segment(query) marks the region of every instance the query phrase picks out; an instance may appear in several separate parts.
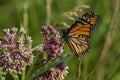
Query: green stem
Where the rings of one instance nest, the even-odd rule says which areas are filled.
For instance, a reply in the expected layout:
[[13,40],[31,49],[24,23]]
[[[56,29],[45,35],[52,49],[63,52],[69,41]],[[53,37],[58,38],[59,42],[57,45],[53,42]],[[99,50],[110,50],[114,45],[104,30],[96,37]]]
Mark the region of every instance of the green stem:
[[23,18],[23,25],[26,31],[28,32],[28,4],[29,0],[25,0],[24,5]]
[[41,46],[41,44],[33,48],[32,49],[31,51],[33,52],[34,51]]
[[21,80],[25,80],[25,70],[23,70],[22,73]]
[[[33,69],[34,65],[37,60],[39,54],[36,54],[35,58],[33,63],[28,70],[26,75],[26,79],[24,80],[26,80],[28,79],[28,75],[29,77]],[[36,50],[35,48],[33,51]],[[39,46],[35,47],[36,48]]]
[[76,74],[76,80],[80,80],[81,70],[81,60],[79,56],[78,61],[78,66]]
[[[33,64],[31,65],[27,72],[26,77],[27,78],[30,74],[32,70],[33,66],[34,68],[34,63],[35,63],[39,54],[38,53],[35,57]],[[41,44],[37,46],[33,48],[32,48],[31,52],[35,51],[40,45],[41,47]]]
[[18,77],[18,75],[16,75],[13,73],[9,73],[12,77],[14,80],[19,80]]
[[46,17],[46,24],[49,25],[51,20],[51,10],[52,0],[46,0],[46,14],[47,12]]

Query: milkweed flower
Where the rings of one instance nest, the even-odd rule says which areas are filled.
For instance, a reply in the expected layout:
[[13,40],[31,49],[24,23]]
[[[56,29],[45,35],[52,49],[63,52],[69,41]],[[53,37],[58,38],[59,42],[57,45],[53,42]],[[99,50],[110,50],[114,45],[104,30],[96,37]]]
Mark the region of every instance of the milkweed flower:
[[63,63],[60,63],[60,64],[48,70],[41,74],[35,79],[33,80],[63,80],[66,75],[67,77],[68,71],[68,66],[63,65]]
[[3,31],[5,35],[4,38],[1,38],[0,36],[0,67],[2,67],[3,71],[15,73],[21,73],[21,72],[24,68],[26,65],[30,65],[32,63],[33,59],[34,56],[32,54],[30,45],[32,41],[31,38],[32,37],[26,36],[28,37],[23,36],[25,35],[24,31],[20,31],[20,33],[17,28],[13,27],[15,28],[8,29],[4,29],[4,31]]
[[[38,49],[39,52],[45,52],[47,55],[48,56],[46,62],[44,59],[42,63],[44,64],[48,61],[54,59],[58,57],[62,54],[64,45],[61,41],[60,43],[60,35],[58,31],[52,26],[43,26],[41,32],[43,36],[43,43]],[[68,66],[66,66],[64,62],[61,62],[61,63],[54,67],[44,72],[34,79],[37,80],[63,80],[66,75],[67,77],[68,72],[67,69],[68,71]]]
[[38,48],[38,51],[42,52],[46,52],[48,55],[48,59],[50,59],[48,60],[53,59],[57,57],[60,56],[63,51],[64,44],[61,42],[60,41],[60,35],[58,31],[52,26],[43,26],[41,32],[43,35],[44,36],[43,41],[43,45]]

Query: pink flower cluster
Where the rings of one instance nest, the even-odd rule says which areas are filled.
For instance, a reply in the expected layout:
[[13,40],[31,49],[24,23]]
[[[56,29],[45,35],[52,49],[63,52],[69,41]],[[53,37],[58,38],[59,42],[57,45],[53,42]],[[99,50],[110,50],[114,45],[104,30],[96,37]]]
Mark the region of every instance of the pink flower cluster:
[[19,32],[17,28],[13,28],[9,29],[4,29],[4,34],[5,34],[4,38],[1,38],[0,36],[0,67],[2,67],[3,71],[11,72],[16,73],[21,73],[21,72],[24,68],[27,65],[31,64],[33,60],[33,55],[31,54],[32,52],[31,53],[31,48],[32,47],[28,46],[32,41],[30,37],[28,36],[24,39],[22,39],[24,35],[24,31]]
[[63,65],[63,63],[59,64],[58,66],[54,67],[49,70],[48,70],[45,72],[41,74],[36,78],[33,80],[63,80],[65,77],[65,75],[66,77],[68,73],[67,69],[68,71],[68,66]]
[[[61,42],[60,41],[60,35],[58,31],[52,26],[43,26],[41,32],[42,33],[44,37],[43,38],[43,44],[42,46],[38,48],[38,51],[47,53],[47,61],[54,59],[60,56],[63,51],[64,44]],[[67,69],[68,71],[68,66],[66,66],[64,62],[61,62],[61,63],[54,67],[44,72],[34,79],[35,80],[63,80],[65,76],[66,76],[68,72]],[[43,64],[47,63],[46,62],[46,60],[43,60]]]
[[47,53],[48,55],[48,59],[50,59],[58,57],[60,54],[61,56],[61,52],[62,54],[64,44],[60,42],[60,35],[58,31],[54,28],[51,26],[43,26],[41,32],[44,36],[43,41],[43,47],[42,45],[43,48],[40,47],[38,50],[42,52],[43,51]]

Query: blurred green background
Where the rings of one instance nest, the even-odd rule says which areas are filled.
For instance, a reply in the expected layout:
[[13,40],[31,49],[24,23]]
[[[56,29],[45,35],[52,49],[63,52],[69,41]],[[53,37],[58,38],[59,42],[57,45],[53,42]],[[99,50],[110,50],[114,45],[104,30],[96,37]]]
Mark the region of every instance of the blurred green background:
[[[120,22],[120,0],[52,0],[50,20],[50,24],[56,27],[56,24],[60,24],[60,22],[63,18],[64,20],[63,14],[68,11],[69,11],[77,6],[87,5],[91,7],[88,9],[83,10],[83,13],[87,12],[92,11],[96,14],[100,16],[100,21],[95,30],[94,31],[93,36],[90,38],[91,42],[91,48],[89,53],[82,57],[81,58],[81,80],[120,80]],[[24,20],[23,15],[25,15],[24,10],[25,4],[28,8],[27,10],[28,24],[28,34],[32,37],[33,41],[33,46],[35,46],[38,44],[43,43],[40,41],[42,41],[40,33],[40,30],[41,26],[46,25],[46,21],[47,15],[46,8],[47,4],[46,0],[0,0],[0,36],[2,36],[3,35],[2,30],[5,28],[16,27],[20,27],[20,22],[22,25]],[[72,55],[72,53],[68,47],[67,44],[64,51],[65,54],[70,54],[70,57],[66,60],[67,64],[69,67],[69,73],[67,77],[65,77],[65,80],[75,80],[77,68],[77,61],[78,63],[77,57]],[[68,22],[70,26],[75,21],[70,22],[65,19],[64,22]],[[62,26],[58,28],[63,28],[63,26]]]

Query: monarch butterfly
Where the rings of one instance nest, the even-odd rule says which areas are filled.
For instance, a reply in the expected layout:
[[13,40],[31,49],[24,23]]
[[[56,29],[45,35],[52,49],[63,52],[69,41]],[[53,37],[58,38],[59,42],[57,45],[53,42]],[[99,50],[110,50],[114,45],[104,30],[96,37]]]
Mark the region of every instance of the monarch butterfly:
[[96,26],[96,25],[99,21],[99,17],[92,12],[90,12],[85,14],[77,20],[75,22],[69,29],[65,30],[63,30],[63,37],[64,39],[67,43],[71,49],[74,55],[75,54],[77,56],[82,56],[88,52],[90,47],[90,42],[89,38],[91,37],[93,31]]

